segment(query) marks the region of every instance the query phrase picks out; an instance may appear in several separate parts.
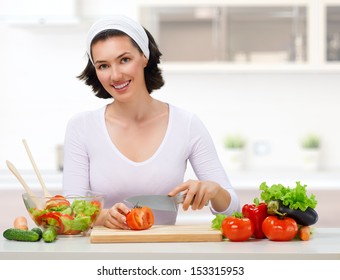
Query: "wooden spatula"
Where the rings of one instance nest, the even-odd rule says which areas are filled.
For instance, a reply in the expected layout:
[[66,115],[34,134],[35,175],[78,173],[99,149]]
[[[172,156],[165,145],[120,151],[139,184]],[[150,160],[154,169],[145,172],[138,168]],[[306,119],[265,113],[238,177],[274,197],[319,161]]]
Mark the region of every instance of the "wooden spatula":
[[9,169],[15,176],[22,185],[26,191],[29,195],[30,197],[34,197],[35,196],[33,192],[27,184],[16,168],[10,161],[6,160],[6,164]]
[[47,189],[45,184],[43,180],[40,172],[34,160],[29,148],[26,140],[24,139],[22,140],[32,165],[34,169],[40,183],[44,193],[45,198],[46,197],[52,197],[52,196]]

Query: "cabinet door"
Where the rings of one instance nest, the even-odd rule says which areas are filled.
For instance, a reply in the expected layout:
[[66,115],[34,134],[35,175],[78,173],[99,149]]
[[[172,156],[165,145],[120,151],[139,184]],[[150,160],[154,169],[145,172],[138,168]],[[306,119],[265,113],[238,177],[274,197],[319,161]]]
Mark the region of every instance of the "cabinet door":
[[306,6],[300,6],[220,6],[197,7],[155,6],[141,7],[141,20],[143,24],[154,36],[160,47],[165,61],[178,62],[201,61],[219,61],[233,63],[294,63],[307,61],[307,40],[306,35],[307,23]]
[[326,58],[327,62],[331,63],[334,62],[340,62],[340,2],[339,5],[330,5],[326,7]]
[[210,61],[218,59],[218,52],[216,43],[218,39],[218,20],[220,9],[216,7],[199,8],[189,7],[147,7],[141,9],[141,16],[142,24],[152,33],[162,52],[164,61]]

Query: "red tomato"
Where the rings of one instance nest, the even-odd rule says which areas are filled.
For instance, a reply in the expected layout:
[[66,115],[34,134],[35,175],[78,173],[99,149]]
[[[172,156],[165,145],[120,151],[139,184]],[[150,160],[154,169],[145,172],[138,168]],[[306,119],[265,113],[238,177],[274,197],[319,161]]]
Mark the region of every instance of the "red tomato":
[[272,216],[268,216],[263,222],[262,224],[262,228],[263,232],[269,240],[276,241],[289,241],[293,239],[296,235],[298,231],[298,226],[295,220],[291,218],[287,217],[280,217],[273,215]]
[[248,218],[240,217],[229,216],[224,219],[222,223],[222,232],[223,236],[227,238],[231,241],[245,241],[249,239],[252,235],[254,232],[254,225],[252,221]]
[[101,204],[100,201],[95,200],[90,202],[92,204],[94,204],[92,205],[99,207],[97,208],[101,208]]
[[154,223],[154,216],[151,209],[150,208],[146,206],[141,207],[137,206],[139,207],[132,208],[130,212],[126,215],[126,222],[130,229],[135,230],[142,230],[150,228]]

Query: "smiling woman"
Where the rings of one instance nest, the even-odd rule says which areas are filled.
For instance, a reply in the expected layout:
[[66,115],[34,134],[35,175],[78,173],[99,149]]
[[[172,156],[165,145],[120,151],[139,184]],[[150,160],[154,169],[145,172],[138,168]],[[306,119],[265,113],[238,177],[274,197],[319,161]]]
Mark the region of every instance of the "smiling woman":
[[[105,40],[98,41],[92,45],[92,49],[94,64],[99,82],[103,85],[104,89],[116,100],[121,98],[130,92],[137,92],[140,94],[145,94],[137,89],[145,88],[146,91],[143,71],[147,64],[147,58],[134,47],[127,36],[119,36],[117,37],[112,37]],[[116,50],[117,56],[112,57],[112,50]]]
[[[148,91],[150,93],[154,90],[160,89],[164,84],[163,78],[160,70],[158,66],[160,62],[161,53],[158,48],[158,47],[151,34],[146,30],[144,30],[148,38],[142,38],[150,43],[148,48],[143,47],[144,51],[142,51],[141,46],[147,43],[138,43],[133,38],[128,36],[125,32],[115,29],[105,29],[96,34],[96,26],[93,26],[89,33],[88,45],[87,53],[89,57],[88,63],[82,74],[77,77],[84,80],[86,84],[91,86],[97,97],[102,98],[113,98],[103,87],[96,74],[96,71],[94,67],[94,62],[92,57],[93,53],[92,46],[99,42],[103,43],[110,38],[124,37],[126,41],[128,39],[132,45],[129,47],[134,47],[134,51],[138,50],[140,54],[147,58],[147,64],[144,68],[145,83]],[[101,62],[106,62],[105,60],[103,61],[96,61],[97,64]],[[105,23],[106,18],[102,19]],[[130,34],[135,31],[131,30]],[[147,56],[143,53],[146,52]],[[123,53],[119,55],[125,54]]]
[[[63,187],[65,195],[80,194],[90,189],[105,194],[105,206],[96,223],[111,228],[130,229],[126,223],[129,212],[134,205],[129,205],[126,200],[131,196],[156,194],[174,196],[181,192],[186,193],[182,209],[202,210],[209,201],[211,213],[221,213],[230,214],[240,209],[239,199],[233,189],[218,157],[213,142],[207,129],[196,115],[168,103],[162,102],[152,97],[151,93],[165,84],[159,66],[161,54],[151,34],[138,23],[124,16],[113,16],[100,19],[89,29],[87,43],[88,65],[78,77],[91,87],[96,97],[114,100],[98,110],[78,114],[71,119],[67,127],[64,146],[64,168]],[[163,211],[163,213],[155,213],[155,224],[175,224],[178,211]],[[195,171],[197,179],[183,182],[188,160]]]

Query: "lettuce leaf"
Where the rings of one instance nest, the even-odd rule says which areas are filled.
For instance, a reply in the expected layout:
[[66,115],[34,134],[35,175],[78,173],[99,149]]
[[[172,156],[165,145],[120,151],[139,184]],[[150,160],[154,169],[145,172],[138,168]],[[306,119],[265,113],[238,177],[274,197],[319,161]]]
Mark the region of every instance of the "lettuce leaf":
[[228,216],[224,214],[216,214],[214,219],[212,221],[211,228],[219,230],[221,230],[222,226],[222,224],[223,220]]
[[91,217],[87,216],[76,216],[72,221],[72,225],[71,223],[70,227],[72,230],[76,230],[85,231],[87,229],[88,229],[92,222]]
[[83,200],[74,200],[72,204],[72,208],[75,214],[82,214],[87,216],[91,216],[97,212],[98,212],[99,209],[97,205],[93,204],[89,201]]
[[265,183],[267,182],[263,182],[260,186],[260,190],[262,191],[260,196],[263,201],[267,203],[272,200],[280,200],[283,204],[283,205],[287,206],[292,209],[299,209],[304,212],[308,207],[315,208],[317,204],[317,201],[314,194],[312,194],[308,197],[306,189],[307,185],[301,185],[300,182],[296,182],[295,188],[286,187],[280,184],[275,184],[270,187]]

